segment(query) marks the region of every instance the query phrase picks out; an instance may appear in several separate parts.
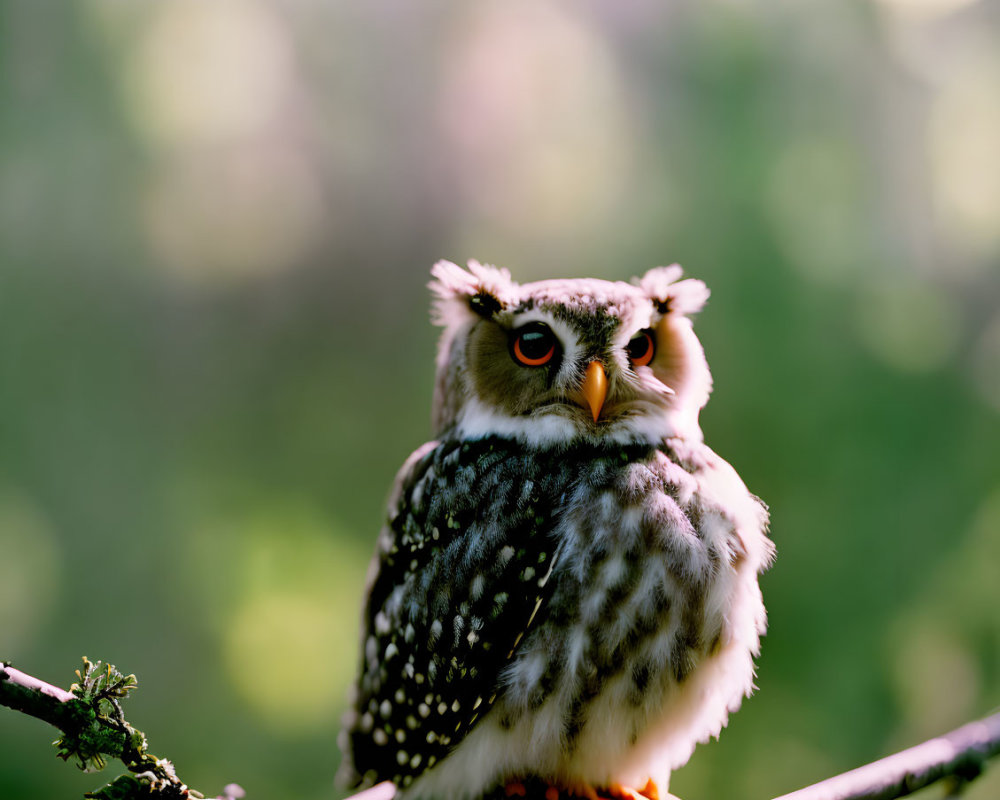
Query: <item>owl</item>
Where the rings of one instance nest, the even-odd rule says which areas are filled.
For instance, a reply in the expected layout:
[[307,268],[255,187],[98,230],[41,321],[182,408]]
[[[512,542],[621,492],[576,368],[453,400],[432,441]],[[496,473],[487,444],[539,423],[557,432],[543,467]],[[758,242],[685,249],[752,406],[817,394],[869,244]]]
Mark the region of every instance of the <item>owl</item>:
[[358,676],[341,736],[341,784],[357,787],[391,780],[407,800],[458,800],[518,793],[539,785],[549,800],[558,796],[653,798],[667,790],[670,772],[687,761],[696,744],[716,735],[753,687],[754,661],[766,623],[757,576],[772,560],[767,511],[728,464],[705,445],[697,416],[711,392],[711,375],[690,319],[709,297],[703,282],[684,278],[678,265],[653,269],[630,284],[592,279],[548,280],[518,285],[506,270],[470,262],[467,269],[442,261],[433,267],[434,320],[441,328],[433,409],[434,440],[414,451],[398,474],[368,578]]

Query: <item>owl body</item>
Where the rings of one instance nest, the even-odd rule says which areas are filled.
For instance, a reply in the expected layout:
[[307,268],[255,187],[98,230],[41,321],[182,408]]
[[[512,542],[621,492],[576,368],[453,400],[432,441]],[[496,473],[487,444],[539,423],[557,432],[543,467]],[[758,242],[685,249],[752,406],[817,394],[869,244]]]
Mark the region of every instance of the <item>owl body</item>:
[[644,786],[649,779],[666,788],[670,770],[685,762],[696,743],[716,734],[752,687],[753,663],[766,622],[756,577],[772,557],[765,510],[730,467],[702,442],[696,414],[707,398],[711,380],[688,318],[707,297],[700,281],[679,281],[679,267],[653,270],[637,286],[599,281],[549,281],[519,286],[503,271],[471,264],[468,273],[453,265],[435,266],[438,321],[445,327],[439,353],[435,416],[438,438],[414,453],[400,472],[370,574],[354,707],[344,722],[342,778],[353,784],[391,780],[414,798],[472,798],[510,781],[535,778],[564,787]]

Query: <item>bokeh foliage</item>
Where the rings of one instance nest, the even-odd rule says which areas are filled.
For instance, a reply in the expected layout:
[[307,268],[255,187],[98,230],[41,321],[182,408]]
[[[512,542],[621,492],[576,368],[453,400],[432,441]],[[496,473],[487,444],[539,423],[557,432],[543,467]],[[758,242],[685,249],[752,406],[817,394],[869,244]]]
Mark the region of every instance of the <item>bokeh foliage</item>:
[[[353,667],[361,584],[391,478],[407,454],[428,436],[434,333],[427,321],[427,267],[438,258],[475,258],[508,266],[520,280],[581,274],[623,280],[655,264],[679,261],[715,292],[698,324],[717,383],[703,418],[707,439],[771,505],[779,559],[763,583],[772,623],[760,663],[759,688],[717,744],[701,748],[671,787],[686,798],[760,798],[787,791],[963,722],[1000,704],[1000,21],[995,3],[964,0],[618,2],[353,3],[168,0],[162,2],[3,0],[0,4],[0,657],[65,687],[63,667],[87,653],[128,665],[144,684],[129,713],[191,784],[209,791],[235,779],[255,798],[334,798],[335,732]],[[0,713],[0,797],[78,797],[91,783],[53,761],[44,724]],[[994,796],[996,776],[977,783],[969,798]]]

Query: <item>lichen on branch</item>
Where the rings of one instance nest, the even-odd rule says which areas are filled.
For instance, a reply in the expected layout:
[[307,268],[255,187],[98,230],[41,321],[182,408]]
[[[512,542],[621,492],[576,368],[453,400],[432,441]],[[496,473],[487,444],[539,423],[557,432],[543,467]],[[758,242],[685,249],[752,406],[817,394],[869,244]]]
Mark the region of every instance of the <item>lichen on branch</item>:
[[[139,684],[133,674],[125,675],[110,664],[83,657],[83,669],[76,671],[77,681],[67,691],[39,680],[0,661],[0,704],[44,720],[60,730],[63,734],[55,743],[58,756],[64,760],[73,759],[83,771],[99,771],[106,766],[109,758],[120,760],[129,771],[105,786],[84,796],[98,800],[182,800],[205,797],[201,793],[189,788],[178,777],[171,762],[149,753],[146,737],[126,720],[121,703]],[[241,796],[239,786],[227,787],[226,797]]]

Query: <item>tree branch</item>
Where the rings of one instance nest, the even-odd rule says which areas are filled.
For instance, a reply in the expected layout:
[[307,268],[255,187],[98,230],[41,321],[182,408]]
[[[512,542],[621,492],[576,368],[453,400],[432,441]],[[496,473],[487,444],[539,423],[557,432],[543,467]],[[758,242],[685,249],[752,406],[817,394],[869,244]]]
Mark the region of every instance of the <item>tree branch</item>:
[[987,760],[1000,753],[1000,711],[981,720],[970,723],[942,736],[861,767],[774,799],[779,800],[891,800],[906,796],[946,777],[953,776],[962,781],[972,780],[980,774]]
[[[90,797],[120,800],[142,797],[182,798],[202,796],[185,786],[177,777],[170,762],[147,753],[145,737],[126,722],[119,703],[136,684],[133,676],[124,676],[108,665],[93,664],[84,658],[85,670],[69,692],[33,677],[0,662],[0,704],[44,720],[65,733],[57,743],[62,758],[77,757],[83,766],[104,766],[103,754],[121,759],[133,774],[122,776]],[[892,800],[906,796],[944,778],[952,778],[960,784],[977,778],[990,758],[1000,754],[1000,711],[946,734],[867,765],[782,796],[773,800]],[[353,796],[350,800],[391,800],[396,792],[392,783],[384,783]],[[529,784],[526,800],[546,797],[545,786]],[[233,783],[225,789],[223,797],[230,800],[243,796],[242,789]],[[489,794],[498,798],[504,793],[502,788]]]
[[[42,681],[0,662],[0,704],[43,720],[62,731],[63,735],[56,743],[59,756],[65,760],[76,758],[82,768],[102,769],[106,764],[105,755],[121,760],[130,771],[101,789],[85,795],[96,800],[147,800],[152,797],[162,800],[183,800],[204,796],[185,785],[177,776],[171,763],[148,753],[145,736],[126,721],[120,703],[137,684],[134,676],[122,674],[111,665],[84,659],[84,669],[76,673],[79,680],[67,691]],[[224,791],[224,800],[243,797],[243,790],[232,783]]]
[[47,683],[0,662],[0,704],[35,717],[63,730],[65,725],[74,724],[76,698],[72,693]]

